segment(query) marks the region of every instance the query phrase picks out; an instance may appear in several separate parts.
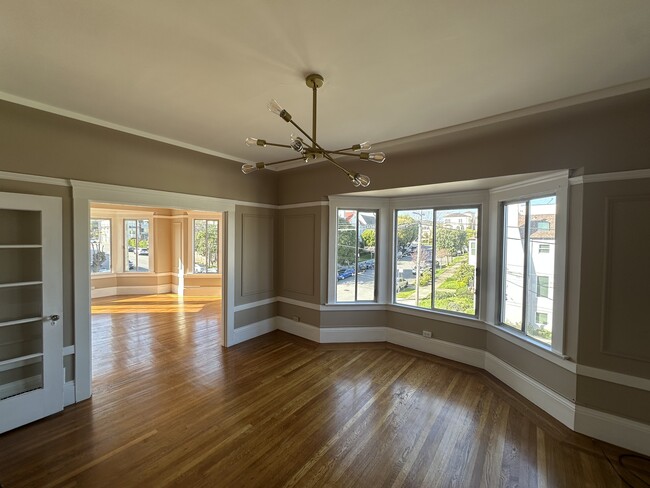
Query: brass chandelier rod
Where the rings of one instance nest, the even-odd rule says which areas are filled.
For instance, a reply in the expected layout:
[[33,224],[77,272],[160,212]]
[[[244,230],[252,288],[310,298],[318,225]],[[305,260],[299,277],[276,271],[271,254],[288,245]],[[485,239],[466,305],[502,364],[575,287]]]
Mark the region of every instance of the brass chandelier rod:
[[269,163],[259,162],[254,164],[249,163],[242,165],[242,171],[246,174],[278,164],[301,160],[307,162],[311,159],[324,158],[346,174],[354,186],[360,186],[367,187],[370,183],[370,178],[365,175],[351,172],[335,161],[332,155],[353,156],[363,160],[381,163],[385,160],[385,154],[381,152],[369,153],[370,144],[366,142],[342,149],[331,151],[324,148],[317,142],[317,90],[324,85],[323,76],[316,74],[310,74],[305,81],[308,87],[312,88],[312,132],[311,136],[292,120],[292,116],[274,100],[268,103],[269,110],[277,115],[285,121],[292,124],[307,140],[311,142],[311,146],[307,145],[300,136],[296,137],[292,135],[290,144],[269,143],[265,140],[248,137],[245,142],[249,146],[255,145],[264,147],[269,146],[289,148],[299,152],[302,156]]

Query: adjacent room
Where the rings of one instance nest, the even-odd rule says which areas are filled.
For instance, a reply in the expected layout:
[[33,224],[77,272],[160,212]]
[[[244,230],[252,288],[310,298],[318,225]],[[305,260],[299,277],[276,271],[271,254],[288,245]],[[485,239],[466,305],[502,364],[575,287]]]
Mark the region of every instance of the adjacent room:
[[646,0],[503,1],[472,3],[442,0],[401,3],[261,1],[253,3],[63,2],[0,2],[0,487],[128,486],[329,487],[646,487],[650,485],[650,326],[643,304],[649,295],[650,181],[650,5]]

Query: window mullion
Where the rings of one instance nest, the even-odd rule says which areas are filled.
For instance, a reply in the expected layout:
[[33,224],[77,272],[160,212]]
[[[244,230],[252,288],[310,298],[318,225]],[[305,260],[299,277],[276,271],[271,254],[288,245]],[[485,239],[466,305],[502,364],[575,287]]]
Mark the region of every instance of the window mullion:
[[526,211],[524,235],[524,258],[523,281],[522,311],[522,326],[521,330],[525,333],[526,327],[527,307],[528,303],[528,284],[529,278],[528,274],[529,266],[529,251],[530,221],[530,200],[526,200]]

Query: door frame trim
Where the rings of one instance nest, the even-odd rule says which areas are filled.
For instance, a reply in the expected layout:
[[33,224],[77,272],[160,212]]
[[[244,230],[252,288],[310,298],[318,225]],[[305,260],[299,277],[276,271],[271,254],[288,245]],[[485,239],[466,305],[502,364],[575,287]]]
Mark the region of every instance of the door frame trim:
[[75,403],[92,397],[92,358],[90,292],[90,266],[89,235],[90,203],[95,202],[218,212],[223,213],[223,219],[226,244],[223,248],[223,273],[222,284],[223,290],[222,309],[223,325],[222,344],[226,347],[234,344],[235,266],[235,201],[226,199],[120,186],[71,180],[73,203],[74,290],[75,372]]

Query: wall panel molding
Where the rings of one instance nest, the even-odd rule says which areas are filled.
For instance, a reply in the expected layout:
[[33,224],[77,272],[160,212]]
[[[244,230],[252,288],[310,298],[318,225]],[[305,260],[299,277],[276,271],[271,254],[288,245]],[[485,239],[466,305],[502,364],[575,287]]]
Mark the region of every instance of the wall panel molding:
[[[314,282],[315,276],[315,267],[314,262],[317,245],[316,226],[316,216],[312,214],[293,214],[283,216],[283,269],[282,284],[285,291],[305,296],[313,297],[315,292]],[[292,236],[301,235],[301,240],[299,244]],[[301,272],[296,273],[297,269]]]
[[251,296],[274,292],[274,231],[275,219],[272,214],[243,213],[241,217],[241,261],[240,276],[241,296]]

